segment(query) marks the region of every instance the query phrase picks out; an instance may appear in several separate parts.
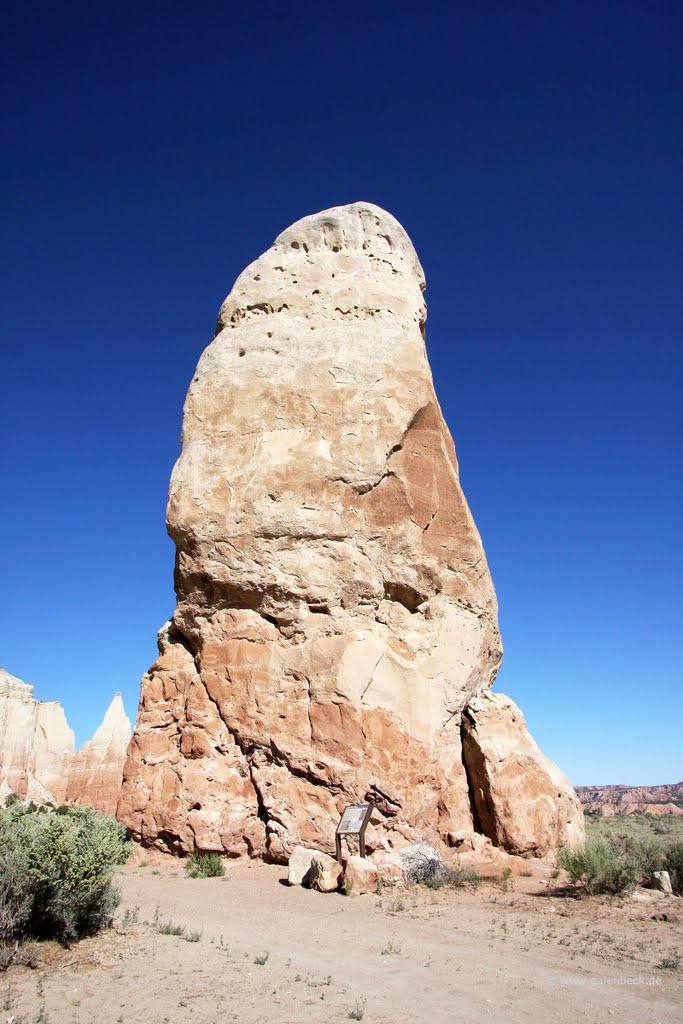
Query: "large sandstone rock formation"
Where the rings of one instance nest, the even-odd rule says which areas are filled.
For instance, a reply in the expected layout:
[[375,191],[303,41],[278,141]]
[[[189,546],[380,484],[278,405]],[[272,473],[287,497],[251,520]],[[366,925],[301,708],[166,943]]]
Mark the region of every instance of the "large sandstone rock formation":
[[115,813],[120,791],[124,760],[131,734],[130,723],[125,714],[120,694],[116,695],[93,739],[76,753],[73,732],[69,727],[62,707],[56,702],[40,702],[33,698],[33,688],[0,668],[0,800],[11,792],[23,799],[41,802],[87,804],[109,814]]
[[305,218],[282,233],[268,251],[242,273],[220,310],[216,336],[201,358],[185,403],[181,453],[170,482],[167,523],[176,548],[176,613],[159,635],[159,657],[143,680],[137,723],[126,766],[119,815],[134,837],[174,851],[216,850],[285,860],[296,843],[331,851],[336,820],[346,802],[368,800],[377,806],[375,837],[387,846],[426,837],[438,840],[473,824],[470,791],[461,750],[461,715],[473,696],[491,686],[501,659],[496,600],[481,541],[461,489],[454,446],[436,399],[424,341],[424,275],[408,235],[392,216],[373,205],[358,203]]

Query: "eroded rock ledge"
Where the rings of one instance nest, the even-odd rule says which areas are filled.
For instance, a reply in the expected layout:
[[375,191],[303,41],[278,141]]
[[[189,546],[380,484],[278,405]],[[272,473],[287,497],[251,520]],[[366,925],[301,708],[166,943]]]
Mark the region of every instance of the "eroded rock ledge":
[[138,840],[175,851],[214,850],[286,860],[295,844],[330,850],[336,819],[346,802],[368,800],[376,805],[375,841],[392,846],[422,838],[445,841],[460,829],[472,829],[475,798],[462,761],[461,716],[476,695],[490,689],[502,656],[495,594],[481,541],[460,486],[456,453],[434,391],[424,340],[424,276],[410,239],[392,215],[370,204],[358,203],[307,217],[280,235],[272,247],[242,273],[219,313],[216,336],[199,361],[185,402],[181,454],[171,478],[166,525],[176,544],[176,611],[159,636],[159,658],[143,678],[138,719],[126,766],[118,815]]

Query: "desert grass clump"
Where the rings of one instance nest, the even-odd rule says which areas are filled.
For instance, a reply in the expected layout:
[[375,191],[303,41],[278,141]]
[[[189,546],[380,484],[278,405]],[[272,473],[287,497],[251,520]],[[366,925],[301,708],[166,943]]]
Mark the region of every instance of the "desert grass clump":
[[185,869],[186,875],[190,878],[201,878],[224,877],[225,870],[222,858],[217,853],[203,853],[195,852],[188,859],[185,864]]
[[90,808],[69,808],[65,814],[16,802],[0,812],[0,941],[6,942],[25,938],[54,939],[66,943],[94,933],[110,924],[120,896],[113,884],[114,871],[127,860],[129,848],[124,829],[115,819],[98,813]]
[[381,951],[381,955],[399,955],[401,952],[401,946],[395,943],[393,939],[390,939],[389,941]]
[[160,920],[156,920],[153,924],[154,929],[161,935],[169,935],[179,937],[185,937],[185,927],[177,923],[170,918],[166,921]]
[[670,970],[678,970],[681,965],[681,958],[676,954],[672,954],[662,959],[657,966],[659,969]]
[[18,940],[13,943],[0,942],[0,972],[5,972],[10,966],[24,966],[34,969],[42,966],[40,958],[36,950],[25,945],[21,945]]

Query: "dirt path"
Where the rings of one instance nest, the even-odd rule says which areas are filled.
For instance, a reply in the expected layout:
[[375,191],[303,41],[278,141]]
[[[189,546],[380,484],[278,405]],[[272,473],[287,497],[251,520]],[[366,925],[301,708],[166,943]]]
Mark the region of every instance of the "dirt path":
[[[283,868],[258,864],[230,863],[226,879],[187,880],[176,863],[167,860],[145,867],[125,869],[122,902],[115,929],[66,953],[58,950],[51,965],[38,971],[16,970],[0,978],[0,1023],[63,1024],[211,1024],[226,1021],[301,1024],[362,1019],[369,1024],[431,1022],[590,1022],[679,1023],[683,1004],[683,969],[665,966],[683,953],[683,900],[672,897],[586,901],[550,896],[539,878],[517,878],[515,891],[505,892],[490,883],[472,892],[415,889],[351,898],[282,886]],[[185,928],[185,937],[160,932],[167,923]]]

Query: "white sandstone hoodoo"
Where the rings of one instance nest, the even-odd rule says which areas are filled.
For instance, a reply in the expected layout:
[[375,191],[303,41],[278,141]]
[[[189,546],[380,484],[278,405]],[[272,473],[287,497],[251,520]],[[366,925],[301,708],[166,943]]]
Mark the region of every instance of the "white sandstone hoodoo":
[[74,734],[68,725],[63,709],[58,702],[39,702],[33,696],[33,688],[0,668],[0,800],[13,793],[23,799],[39,803],[50,802],[56,805],[64,803],[87,804],[105,813],[114,815],[119,797],[126,751],[131,734],[130,722],[126,716],[120,694],[116,695],[94,737],[79,751],[75,750]]
[[460,486],[455,448],[437,402],[424,341],[424,276],[411,241],[394,217],[372,204],[358,203],[306,217],[281,234],[270,249],[241,274],[219,313],[216,336],[199,361],[185,404],[181,454],[171,478],[166,525],[176,545],[176,611],[159,636],[159,658],[143,678],[137,722],[126,765],[118,814],[135,838],[173,851],[214,850],[286,861],[296,844],[331,852],[336,821],[346,802],[373,802],[374,845],[398,846],[424,837],[437,842],[473,825],[474,793],[462,760],[462,711],[494,681],[502,655],[495,594],[480,538]]

